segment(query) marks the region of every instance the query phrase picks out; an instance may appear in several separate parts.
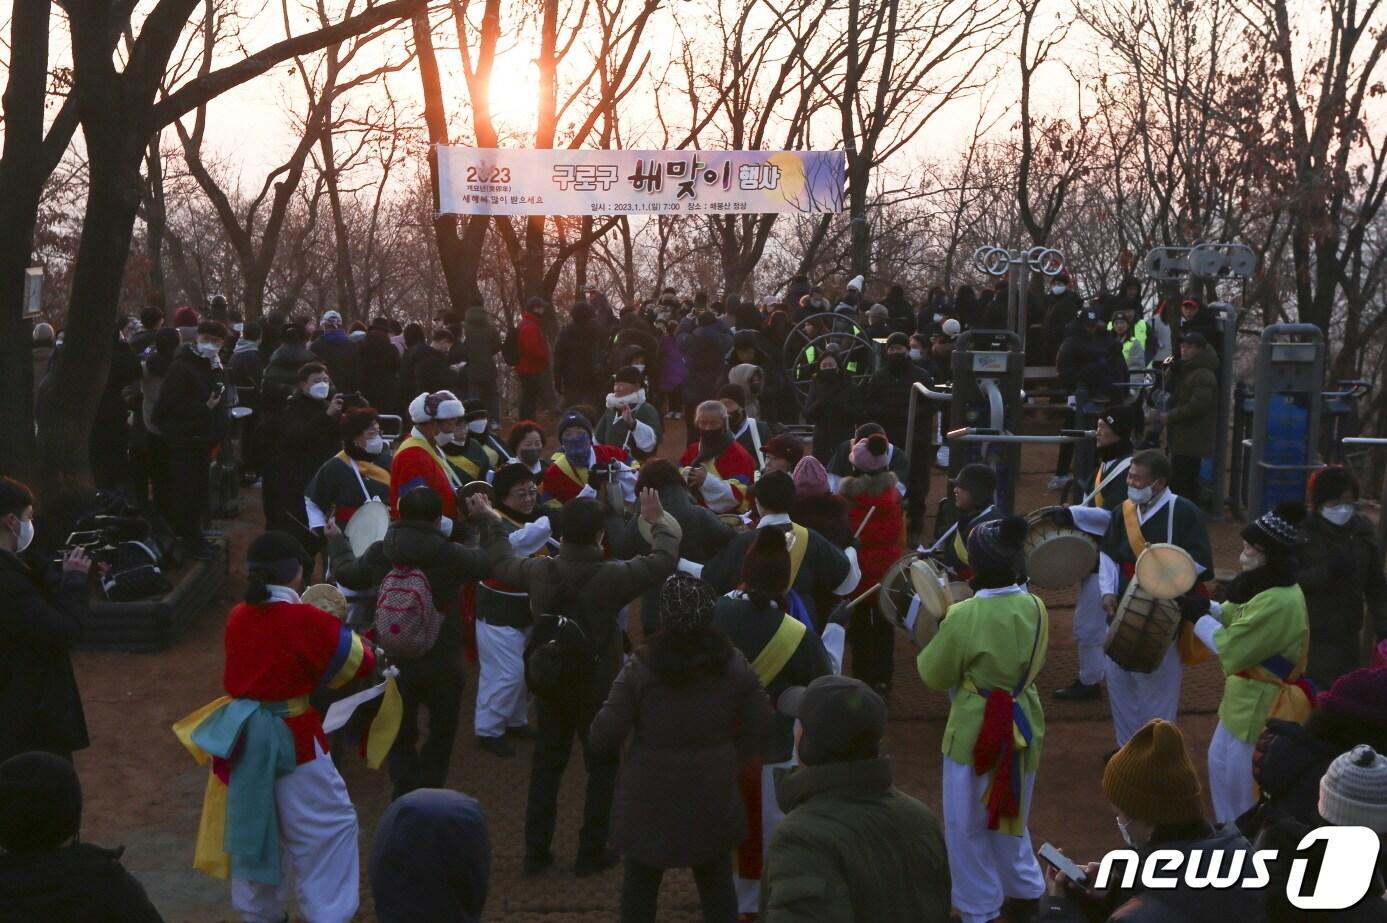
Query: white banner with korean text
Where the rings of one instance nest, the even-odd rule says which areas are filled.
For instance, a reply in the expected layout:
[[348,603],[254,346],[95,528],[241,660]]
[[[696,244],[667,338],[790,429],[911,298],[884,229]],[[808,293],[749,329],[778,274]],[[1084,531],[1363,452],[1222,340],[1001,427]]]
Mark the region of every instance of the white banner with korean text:
[[606,215],[744,213],[810,214],[842,211],[846,163],[842,151],[671,151],[484,149],[438,144],[439,214],[474,215]]

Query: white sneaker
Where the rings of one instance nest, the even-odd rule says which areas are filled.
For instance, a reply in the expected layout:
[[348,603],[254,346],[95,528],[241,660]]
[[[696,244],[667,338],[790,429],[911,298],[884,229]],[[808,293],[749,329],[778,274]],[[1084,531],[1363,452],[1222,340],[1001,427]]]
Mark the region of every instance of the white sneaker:
[[1047,489],[1051,491],[1057,491],[1061,490],[1073,480],[1072,476],[1064,475],[1057,475],[1050,480],[1047,485]]

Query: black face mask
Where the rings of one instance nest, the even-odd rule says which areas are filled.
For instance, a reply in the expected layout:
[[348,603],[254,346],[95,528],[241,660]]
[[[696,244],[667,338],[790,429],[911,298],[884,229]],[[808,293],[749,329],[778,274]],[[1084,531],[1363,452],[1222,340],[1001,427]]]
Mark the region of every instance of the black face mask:
[[702,454],[706,454],[711,451],[719,452],[732,442],[732,435],[726,428],[717,430],[699,430]]
[[739,431],[746,419],[746,414],[743,412],[740,412],[729,415],[729,423],[730,427],[733,432]]
[[909,368],[910,361],[908,353],[893,353],[887,355],[886,360],[887,368],[892,371],[897,373],[905,371]]
[[836,368],[830,369],[821,369],[818,373],[818,378],[822,381],[830,384],[835,382],[839,379],[840,371]]

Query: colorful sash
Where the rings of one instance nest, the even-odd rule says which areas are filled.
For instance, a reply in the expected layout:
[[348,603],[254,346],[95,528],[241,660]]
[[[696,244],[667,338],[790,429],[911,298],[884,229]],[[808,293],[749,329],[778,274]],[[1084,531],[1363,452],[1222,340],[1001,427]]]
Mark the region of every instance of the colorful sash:
[[1313,684],[1303,675],[1308,661],[1309,632],[1307,630],[1295,662],[1280,655],[1273,655],[1257,665],[1234,674],[1241,678],[1277,685],[1280,689],[1268,717],[1304,724],[1316,706],[1317,692]]
[[397,451],[397,455],[409,448],[420,448],[434,460],[442,470],[450,486],[455,490],[462,486],[463,481],[447,457],[440,452],[431,442],[416,436],[410,436],[401,443]]

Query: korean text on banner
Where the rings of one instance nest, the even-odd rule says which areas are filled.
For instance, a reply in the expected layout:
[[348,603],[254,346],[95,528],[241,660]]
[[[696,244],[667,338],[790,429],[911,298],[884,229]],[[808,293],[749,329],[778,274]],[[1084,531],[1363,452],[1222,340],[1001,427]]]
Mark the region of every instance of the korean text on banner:
[[607,215],[740,213],[808,214],[842,211],[846,163],[842,151],[657,151],[480,149],[453,145],[437,145],[440,215]]

